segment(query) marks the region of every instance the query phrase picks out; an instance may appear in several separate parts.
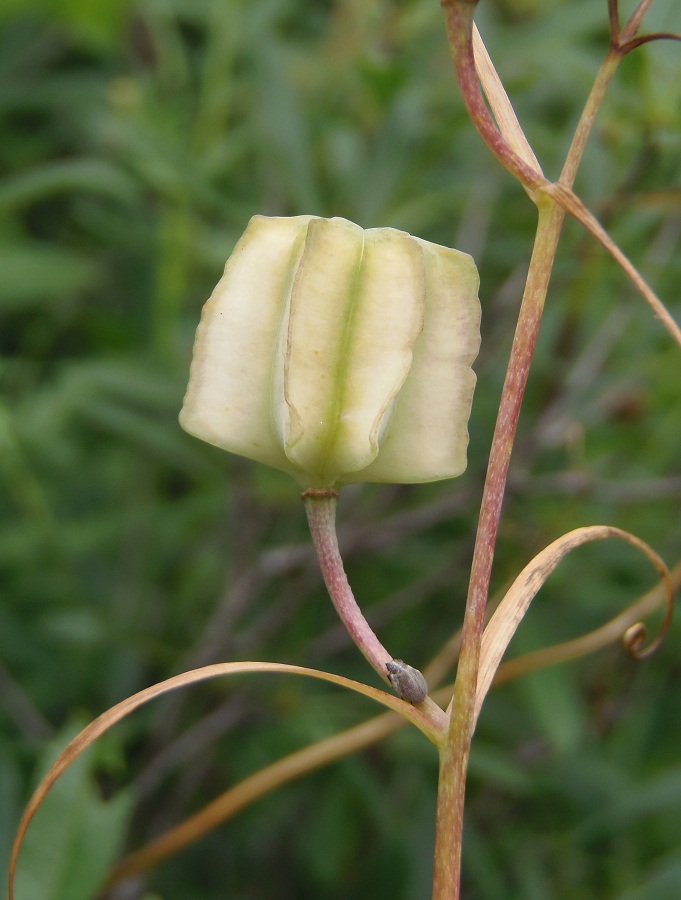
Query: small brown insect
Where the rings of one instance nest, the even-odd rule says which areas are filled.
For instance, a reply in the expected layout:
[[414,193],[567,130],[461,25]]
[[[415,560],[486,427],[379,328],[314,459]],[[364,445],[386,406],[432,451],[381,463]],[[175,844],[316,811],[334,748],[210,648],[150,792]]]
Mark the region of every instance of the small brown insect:
[[386,663],[386,667],[390,683],[398,697],[413,704],[423,702],[428,694],[428,688],[425,678],[419,670],[407,664],[402,659],[394,659]]

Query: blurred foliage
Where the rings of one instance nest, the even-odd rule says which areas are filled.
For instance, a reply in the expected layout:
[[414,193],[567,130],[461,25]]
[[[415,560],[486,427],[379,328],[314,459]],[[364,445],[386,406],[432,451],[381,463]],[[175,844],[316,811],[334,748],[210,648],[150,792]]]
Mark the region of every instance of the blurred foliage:
[[[131,804],[128,792],[120,791],[113,800],[102,799],[94,776],[100,762],[94,753],[86,757],[80,756],[54,787],[49,802],[43,805],[36,815],[22,851],[22,857],[17,879],[17,895],[43,900],[59,900],[66,897],[89,897],[94,895],[115,858],[130,811]],[[77,731],[67,729],[68,733],[60,733],[47,746],[39,769],[46,770],[56,755]]]
[[[11,0],[0,11],[0,483],[0,869],[23,804],[44,763],[45,746],[78,718],[90,718],[129,693],[187,667],[222,659],[268,658],[329,668],[362,679],[372,675],[339,630],[311,555],[295,485],[285,477],[220,453],[182,434],[177,423],[198,312],[252,213],[343,215],[366,227],[392,225],[475,254],[482,276],[483,340],[468,473],[454,482],[418,487],[352,487],[341,501],[342,540],[352,583],[387,647],[421,668],[460,622],[486,456],[535,223],[534,209],[480,143],[461,108],[436,0],[106,0]],[[493,691],[482,717],[471,765],[464,870],[467,896],[476,900],[675,899],[681,877],[681,710],[677,624],[659,654],[639,664],[618,649]],[[521,421],[497,554],[494,589],[500,589],[548,541],[576,525],[606,522],[634,531],[674,563],[681,547],[679,353],[607,257],[575,225],[567,223]],[[264,677],[203,686],[151,707],[118,728],[58,794],[31,839],[60,852],[30,899],[74,900],[72,876],[84,891],[117,843],[136,847],[259,767],[373,713],[364,700],[318,685]],[[176,900],[381,897],[416,900],[429,896],[436,759],[423,737],[407,733],[281,790],[140,881],[125,896]],[[628,56],[605,99],[576,187],[680,319],[681,229],[679,194],[681,71],[678,45],[656,43]],[[608,42],[606,4],[600,0],[490,0],[479,9],[479,26],[547,174],[557,176],[581,107]],[[566,561],[546,586],[513,644],[515,653],[577,635],[601,623],[651,584],[644,564],[624,547],[600,544]],[[655,0],[646,28],[681,30],[675,0]],[[87,872],[82,866],[90,826],[102,837]]]

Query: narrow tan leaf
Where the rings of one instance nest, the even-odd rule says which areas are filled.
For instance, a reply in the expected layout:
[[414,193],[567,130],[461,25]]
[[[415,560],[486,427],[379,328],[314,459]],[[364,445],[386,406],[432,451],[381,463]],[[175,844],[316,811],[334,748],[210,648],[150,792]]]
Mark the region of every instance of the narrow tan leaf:
[[441,725],[436,727],[426,713],[386,692],[335,674],[293,665],[264,662],[234,662],[210,665],[174,676],[132,695],[109,709],[84,728],[66,747],[52,765],[34,792],[25,809],[16,832],[10,859],[8,882],[8,900],[14,899],[14,878],[18,854],[26,831],[33,817],[52,786],[77,757],[112,727],[134,711],[152,700],[178,689],[222,676],[261,672],[301,675],[336,684],[361,694],[398,713],[417,727],[438,747],[442,742]]
[[629,638],[628,649],[637,656],[645,655],[657,646],[670,622],[673,590],[669,572],[665,564],[650,546],[630,533],[611,526],[590,526],[574,530],[562,536],[547,547],[532,560],[517,577],[495,611],[485,629],[482,640],[476,694],[474,722],[478,718],[482,704],[509,643],[535,595],[563,558],[574,549],[589,542],[611,538],[618,538],[630,544],[643,553],[656,569],[664,585],[667,599],[667,611],[661,632],[650,647],[642,650],[637,635],[634,642]]
[[391,713],[384,713],[361,724],[295,752],[267,766],[230,788],[194,814],[126,857],[113,869],[106,882],[110,886],[146,870],[178,852],[218,826],[260,797],[289,782],[375,743],[405,725],[404,720]]
[[[645,618],[666,602],[666,592],[664,583],[659,583],[620,613],[598,628],[571,640],[545,647],[501,663],[495,675],[493,685],[497,685],[541,669],[578,659],[618,642]],[[681,585],[681,561],[671,570],[670,575],[673,590],[677,591]],[[436,692],[433,697],[436,701],[438,697]]]
[[649,305],[655,316],[662,324],[678,345],[681,346],[681,328],[655,293],[628,258],[609,236],[603,227],[577,196],[566,186],[557,182],[552,184],[548,183],[542,187],[543,191],[555,199],[566,211],[589,231],[618,264],[633,285]]
[[496,71],[476,26],[473,26],[473,45],[476,69],[482,87],[491,109],[500,132],[509,145],[525,163],[535,169],[539,176],[544,176],[541,167],[520,125],[511,102]]

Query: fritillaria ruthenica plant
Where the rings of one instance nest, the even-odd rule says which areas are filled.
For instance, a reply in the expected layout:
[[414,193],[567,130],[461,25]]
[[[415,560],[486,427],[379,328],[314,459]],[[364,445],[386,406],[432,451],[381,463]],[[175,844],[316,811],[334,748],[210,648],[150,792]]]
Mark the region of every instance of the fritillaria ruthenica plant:
[[[31,799],[18,829],[10,867],[10,895],[18,850],[28,824],[49,788],[80,751],[131,711],[166,691],[218,675],[258,671],[288,672],[335,682],[370,697],[418,727],[438,749],[440,763],[436,818],[433,899],[456,900],[459,896],[465,779],[470,745],[480,709],[508,643],[537,591],[565,555],[585,542],[615,537],[635,546],[651,561],[663,582],[654,603],[667,602],[661,635],[646,646],[639,616],[653,607],[637,605],[614,626],[633,655],[642,656],[654,648],[669,622],[673,582],[662,560],[638,538],[611,526],[582,527],[557,539],[523,568],[488,622],[486,606],[505,483],[522,399],[565,212],[582,224],[608,251],[679,345],[681,331],[657,296],[573,192],[574,177],[598,108],[623,56],[649,40],[679,37],[668,34],[637,35],[650,0],[642,0],[622,27],[616,0],[609,0],[610,45],[594,83],[558,181],[548,181],[528,143],[474,25],[475,0],[441,0],[458,84],[472,123],[497,159],[521,184],[538,209],[537,232],[499,408],[481,506],[454,685],[431,698],[422,672],[384,648],[363,616],[345,576],[334,528],[338,489],[351,482],[425,482],[457,476],[466,468],[467,426],[475,381],[471,366],[479,347],[478,275],[471,257],[386,227],[366,230],[341,218],[254,216],[226,265],[224,275],[205,307],[198,331],[181,421],[187,431],[224,449],[287,471],[301,485],[312,536],[328,592],[349,634],[394,695],[329,673],[275,663],[222,663],[179,675],[123,701],[93,722],[62,752]],[[227,795],[123,861],[108,880],[114,883],[159,861],[224,820],[249,801]],[[244,794],[250,799],[314,766],[303,751]],[[334,745],[327,759],[342,755]]]

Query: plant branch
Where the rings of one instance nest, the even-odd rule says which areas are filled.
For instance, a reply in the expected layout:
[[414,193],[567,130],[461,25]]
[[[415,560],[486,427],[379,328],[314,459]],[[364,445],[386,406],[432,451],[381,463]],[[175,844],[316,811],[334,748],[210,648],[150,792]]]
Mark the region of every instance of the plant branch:
[[620,50],[623,55],[647,43],[660,40],[664,40],[681,41],[681,34],[672,32],[656,32],[647,34],[620,44]]
[[678,345],[681,346],[681,328],[655,293],[631,262],[610,237],[595,217],[572,191],[559,182],[544,186],[543,190],[550,195],[568,212],[587,229],[615,260],[637,290],[641,294],[665,328]]
[[[391,684],[386,666],[393,658],[381,643],[359,608],[345,573],[336,535],[335,520],[338,494],[332,490],[310,490],[302,493],[312,538],[326,587],[336,610],[348,633],[362,654],[386,683]],[[435,731],[444,736],[447,726],[447,719],[442,709],[427,696],[423,701],[417,704],[418,709],[429,718]]]
[[597,114],[607,89],[616,71],[621,59],[621,54],[612,48],[608,52],[597,74],[581,115],[559,179],[560,183],[568,187],[572,186],[580,162]]
[[340,553],[335,525],[338,494],[334,490],[322,491],[306,491],[303,496],[309,527],[324,581],[334,606],[348,633],[362,654],[386,683],[390,684],[386,666],[393,658],[379,640],[359,608],[347,578]]

